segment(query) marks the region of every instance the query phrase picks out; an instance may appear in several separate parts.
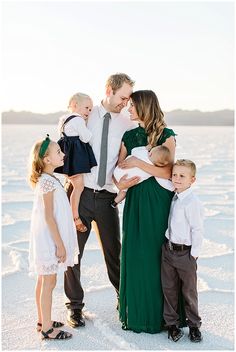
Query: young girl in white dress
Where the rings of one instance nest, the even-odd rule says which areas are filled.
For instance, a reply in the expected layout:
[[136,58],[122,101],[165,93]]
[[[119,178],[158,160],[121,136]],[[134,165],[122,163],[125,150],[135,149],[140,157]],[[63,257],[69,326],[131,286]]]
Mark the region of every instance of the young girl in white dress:
[[52,292],[56,284],[56,278],[59,267],[66,271],[68,266],[74,266],[78,261],[78,257],[79,251],[76,230],[70,205],[65,191],[59,180],[53,174],[55,168],[64,164],[64,155],[56,142],[50,140],[48,134],[44,141],[36,142],[32,149],[31,153],[29,179],[31,185],[35,192],[35,198],[32,212],[30,238],[29,260],[31,272],[36,272],[38,276],[36,287],[36,301],[38,316],[37,331],[41,331],[42,339],[69,339],[73,334],[57,329],[65,324],[51,320]]
[[87,228],[83,223],[79,215],[79,205],[81,194],[84,188],[83,175],[85,173],[90,173],[92,167],[96,166],[97,164],[91,145],[89,143],[92,137],[92,133],[87,127],[87,121],[93,106],[92,99],[87,95],[83,93],[75,93],[70,99],[68,108],[71,112],[65,115],[60,118],[58,127],[61,138],[58,143],[65,154],[64,165],[56,169],[55,172],[65,174],[73,185],[73,189],[70,198],[71,207],[76,227],[79,232],[86,232]]

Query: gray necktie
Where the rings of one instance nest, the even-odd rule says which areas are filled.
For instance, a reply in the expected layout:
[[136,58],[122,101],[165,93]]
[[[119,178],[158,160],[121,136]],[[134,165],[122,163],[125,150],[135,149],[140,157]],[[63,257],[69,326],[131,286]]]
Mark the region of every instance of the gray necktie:
[[170,250],[174,249],[173,248],[171,242],[172,242],[171,239],[172,232],[171,225],[171,221],[174,210],[175,204],[176,206],[176,201],[178,198],[177,194],[175,194],[172,200],[171,207],[170,206],[170,211],[168,219],[168,224],[169,236],[169,240],[168,242]]
[[107,158],[107,146],[108,136],[109,122],[111,117],[110,113],[106,113],[104,116],[103,126],[102,133],[101,141],[100,156],[99,168],[98,175],[98,181],[97,181],[99,186],[102,187],[105,185],[106,181]]

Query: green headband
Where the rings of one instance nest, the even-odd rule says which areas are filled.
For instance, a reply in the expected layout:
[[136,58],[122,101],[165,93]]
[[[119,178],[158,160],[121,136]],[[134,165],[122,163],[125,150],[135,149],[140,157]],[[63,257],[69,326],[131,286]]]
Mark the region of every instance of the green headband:
[[50,141],[49,134],[47,134],[46,138],[44,140],[41,145],[39,152],[39,157],[42,158],[43,158],[48,148]]

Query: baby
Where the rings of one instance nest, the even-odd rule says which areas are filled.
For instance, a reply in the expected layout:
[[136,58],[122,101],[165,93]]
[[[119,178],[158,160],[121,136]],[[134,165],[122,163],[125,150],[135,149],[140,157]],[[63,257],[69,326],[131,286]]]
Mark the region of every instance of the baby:
[[[150,164],[154,164],[155,166],[162,167],[172,162],[171,160],[171,156],[170,152],[168,148],[162,145],[153,147],[148,153],[147,147],[143,146],[144,147],[137,147],[132,149],[131,155],[127,157],[134,156]],[[136,167],[128,169],[121,169],[118,165],[114,171],[114,176],[118,183],[122,176],[127,175],[128,178],[135,176],[139,176],[141,182],[147,179],[152,176],[152,175]],[[155,177],[156,181],[164,188],[168,189],[170,191],[174,191],[174,187],[171,181],[163,178]],[[112,201],[111,205],[114,209],[126,196],[126,190],[120,190],[115,199]]]

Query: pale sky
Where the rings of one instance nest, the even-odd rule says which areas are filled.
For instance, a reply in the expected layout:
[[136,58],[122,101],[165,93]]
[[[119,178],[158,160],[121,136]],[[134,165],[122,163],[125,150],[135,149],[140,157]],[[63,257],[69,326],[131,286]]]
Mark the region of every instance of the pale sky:
[[79,91],[89,94],[97,104],[103,97],[105,82],[110,73],[125,72],[136,81],[135,89],[152,89],[157,93],[162,110],[184,109],[208,111],[230,108],[234,109],[234,64],[234,2],[204,2],[116,1],[93,1],[8,1],[2,2],[2,43],[3,91],[2,111],[12,110],[19,111],[23,110],[46,113],[66,110],[70,96]]

